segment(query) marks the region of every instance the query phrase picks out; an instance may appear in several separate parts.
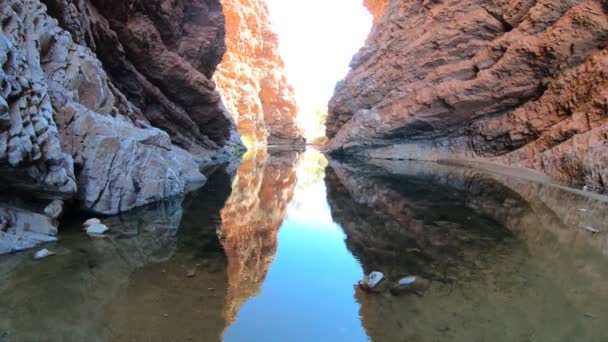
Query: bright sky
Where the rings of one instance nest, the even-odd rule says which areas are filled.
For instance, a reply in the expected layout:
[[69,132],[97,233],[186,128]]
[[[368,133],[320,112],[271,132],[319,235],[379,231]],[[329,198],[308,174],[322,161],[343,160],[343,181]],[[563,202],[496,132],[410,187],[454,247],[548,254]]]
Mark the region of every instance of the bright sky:
[[[362,47],[371,27],[372,17],[363,5],[363,0],[267,0],[273,21],[274,30],[278,33],[280,41],[280,49],[286,65],[288,76],[296,91],[297,99],[301,109],[301,116],[306,116],[309,111],[315,108],[325,108],[333,92],[336,82],[344,78],[348,70],[348,66],[352,57],[357,50]],[[305,122],[302,117],[298,120]]]

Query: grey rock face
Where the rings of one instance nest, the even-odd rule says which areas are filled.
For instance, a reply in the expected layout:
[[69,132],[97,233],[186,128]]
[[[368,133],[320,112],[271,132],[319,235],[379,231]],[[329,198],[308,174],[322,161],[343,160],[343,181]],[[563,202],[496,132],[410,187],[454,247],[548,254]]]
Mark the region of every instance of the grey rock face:
[[53,200],[49,205],[44,208],[44,214],[53,219],[59,219],[63,213],[63,210],[64,202],[60,200]]
[[0,1],[0,16],[3,21],[3,27],[0,33],[0,107],[0,165],[1,173],[11,180],[18,179],[18,183],[24,187],[35,187],[39,190],[50,191],[59,196],[67,196],[76,191],[75,178],[69,156],[62,151],[58,135],[58,129],[54,121],[52,104],[43,64],[44,55],[63,43],[67,52],[69,36],[65,35],[44,16],[44,7],[36,1],[22,1]]
[[52,242],[56,241],[57,229],[56,223],[50,218],[44,215],[10,206],[0,206],[0,255],[30,248],[42,243]]
[[[180,139],[179,126],[166,132],[154,127],[147,118],[167,111],[171,101],[162,91],[140,74],[124,58],[125,51],[107,22],[92,6],[89,2],[46,1],[59,18],[63,28],[49,15],[46,7],[38,0],[0,0],[0,15],[3,25],[0,37],[0,180],[33,197],[56,199],[76,198],[89,211],[104,214],[114,214],[182,193],[187,187],[203,185],[206,180],[199,170],[207,162],[224,159],[239,143],[234,123],[230,121],[221,102],[212,102],[216,111],[206,112],[206,118],[198,121],[196,130],[202,131],[206,123],[221,123],[222,127],[207,127],[211,131],[222,131],[222,139],[213,140],[202,135],[188,140]],[[121,88],[135,91],[132,85],[144,90],[146,99],[152,96],[167,104],[158,114],[152,110],[152,105],[128,92],[130,99],[114,85],[106,73],[106,67],[118,74],[128,66],[132,68],[131,79],[120,82]],[[204,68],[200,65],[199,85],[218,62],[217,53],[221,56],[222,48],[214,45],[209,47],[213,54]],[[109,51],[113,49],[122,56],[123,67],[103,65],[89,48],[106,57],[113,56]],[[216,94],[213,83],[205,84],[203,93],[213,100]],[[184,115],[195,114],[193,121],[202,115],[201,107],[191,114],[187,108],[174,108]],[[187,69],[188,58],[179,61],[185,67],[171,71],[176,79]],[[172,139],[187,147],[187,151],[173,146]],[[162,119],[168,122],[183,123],[169,116]],[[194,80],[195,76],[183,74],[183,80]],[[134,103],[145,106],[145,115]],[[138,58],[152,57],[142,52]],[[213,25],[224,22],[217,17]],[[108,43],[105,47],[93,38]],[[215,121],[213,115],[222,116]]]

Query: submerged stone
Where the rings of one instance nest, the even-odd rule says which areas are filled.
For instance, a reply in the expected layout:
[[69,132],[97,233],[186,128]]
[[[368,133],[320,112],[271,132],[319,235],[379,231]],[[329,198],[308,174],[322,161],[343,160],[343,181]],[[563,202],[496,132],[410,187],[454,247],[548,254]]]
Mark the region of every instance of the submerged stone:
[[49,249],[44,248],[35,253],[33,257],[34,257],[35,260],[41,260],[47,258],[47,257],[56,255],[56,253],[48,250]]
[[86,232],[88,235],[95,236],[102,235],[106,233],[109,229],[108,227],[103,224],[99,223],[98,224],[94,224],[86,227]]
[[430,285],[430,281],[420,277],[416,276],[408,276],[397,280],[390,289],[390,291],[393,295],[410,294],[422,295],[426,291]]

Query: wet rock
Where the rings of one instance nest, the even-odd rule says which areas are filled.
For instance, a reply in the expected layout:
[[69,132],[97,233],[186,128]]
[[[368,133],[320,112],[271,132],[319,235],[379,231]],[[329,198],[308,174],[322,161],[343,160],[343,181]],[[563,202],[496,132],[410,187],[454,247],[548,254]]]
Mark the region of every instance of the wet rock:
[[0,206],[0,254],[10,253],[32,248],[40,244],[57,241],[57,226],[53,219],[45,215],[36,213],[29,210],[8,206]]
[[363,280],[358,283],[358,286],[362,289],[367,292],[381,292],[382,289],[380,285],[387,282],[385,280],[384,273],[375,271],[367,275]]
[[49,204],[44,210],[44,213],[51,218],[55,219],[59,219],[62,216],[64,203],[62,200],[55,200]]
[[407,276],[396,281],[390,288],[390,293],[396,296],[404,294],[410,294],[423,295],[430,285],[429,281],[423,278],[416,276]]
[[56,255],[56,253],[48,250],[48,249],[44,248],[46,249],[42,249],[36,252],[33,257],[36,260],[41,260],[47,258],[47,257]]

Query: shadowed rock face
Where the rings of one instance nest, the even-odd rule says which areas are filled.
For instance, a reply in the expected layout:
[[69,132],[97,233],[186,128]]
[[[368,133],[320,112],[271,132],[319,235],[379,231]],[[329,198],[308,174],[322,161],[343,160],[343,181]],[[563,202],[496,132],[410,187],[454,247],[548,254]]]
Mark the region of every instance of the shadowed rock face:
[[361,306],[362,323],[372,340],[393,340],[397,339],[450,341],[459,340],[482,340],[488,336],[501,336],[497,339],[508,341],[533,331],[541,340],[570,339],[592,340],[607,335],[601,322],[589,320],[583,315],[572,318],[571,312],[602,312],[601,304],[607,297],[605,272],[608,241],[605,234],[592,234],[583,227],[593,227],[603,232],[608,231],[608,203],[563,188],[469,168],[442,165],[430,162],[411,162],[380,160],[350,160],[343,163],[332,161],[327,171],[326,182],[333,219],[344,227],[347,245],[366,271],[382,271],[391,280],[408,275],[418,275],[432,280],[429,289],[421,296],[405,296],[397,297],[367,294],[358,290],[356,297]]
[[58,19],[61,27],[69,31],[77,44],[89,47],[96,53],[113,82],[151,124],[169,133],[174,143],[185,149],[195,151],[201,147],[213,149],[238,140],[232,120],[223,105],[211,77],[225,50],[225,24],[219,0],[138,1],[132,2],[105,0],[86,1],[80,0],[45,0],[49,8],[49,13]]
[[205,184],[205,177],[198,171],[200,167],[228,159],[241,147],[234,122],[225,109],[211,77],[224,52],[224,19],[219,2],[211,0],[171,1],[122,1],[44,0],[2,0],[0,4],[0,14],[3,24],[0,36],[0,79],[0,177],[4,186],[10,186],[38,198],[75,198],[85,210],[103,214],[114,214],[182,193],[188,186]]
[[269,155],[264,151],[254,151],[250,158],[243,161],[237,172],[233,185],[232,193],[221,212],[222,225],[219,234],[227,259],[228,285],[225,308],[225,318],[228,326],[235,321],[241,305],[257,294],[268,272],[277,250],[277,235],[286,213],[287,205],[292,199],[296,182],[296,167],[301,153],[291,151],[273,152]]
[[303,145],[305,141],[302,132],[295,121],[298,110],[293,89],[286,77],[282,58],[279,54],[278,36],[272,31],[269,11],[264,0],[245,1],[233,0],[222,0],[223,11],[226,17],[226,40],[227,52],[214,77],[227,107],[237,122],[239,132],[251,141],[251,145]]
[[590,185],[600,189],[608,185],[608,61],[608,9],[604,1],[594,0],[568,1],[549,0],[537,1],[521,0],[499,1],[472,0],[462,1],[422,1],[370,0],[365,3],[375,17],[372,31],[365,45],[353,58],[349,75],[337,85],[335,94],[329,105],[327,134],[331,139],[329,149],[335,152],[385,158],[432,160],[451,158],[484,159],[497,163],[537,169],[563,182]]

